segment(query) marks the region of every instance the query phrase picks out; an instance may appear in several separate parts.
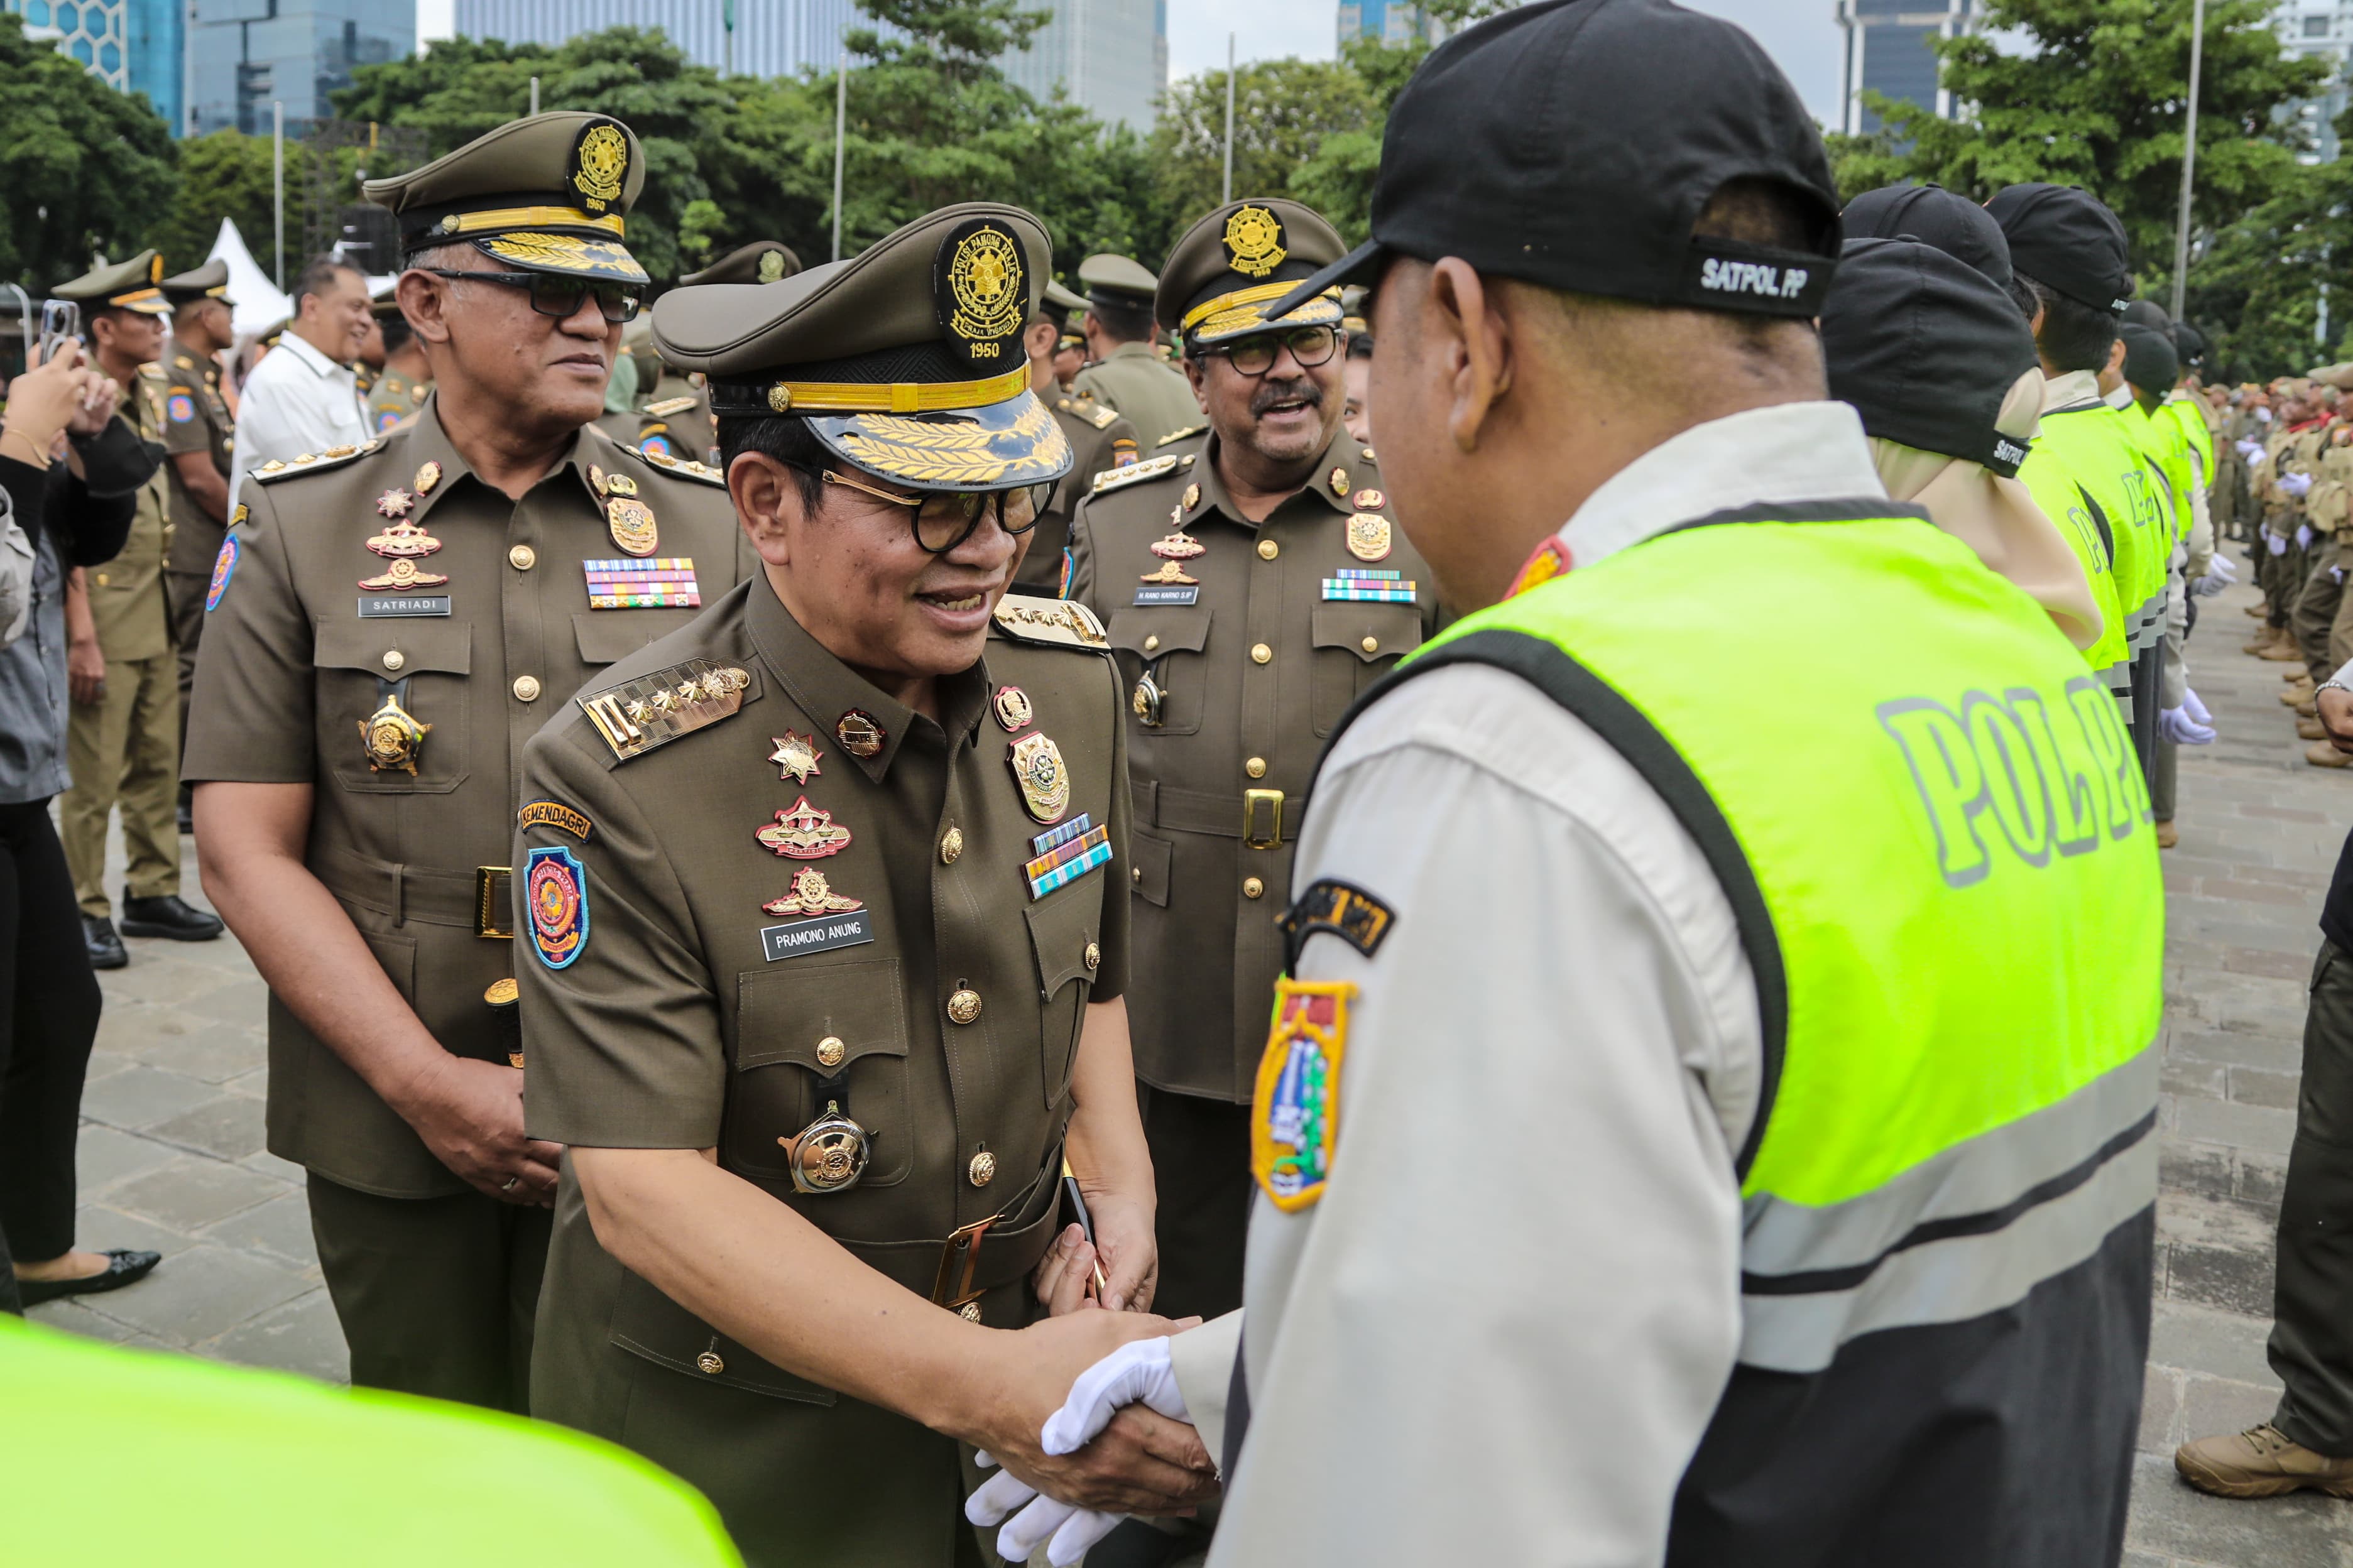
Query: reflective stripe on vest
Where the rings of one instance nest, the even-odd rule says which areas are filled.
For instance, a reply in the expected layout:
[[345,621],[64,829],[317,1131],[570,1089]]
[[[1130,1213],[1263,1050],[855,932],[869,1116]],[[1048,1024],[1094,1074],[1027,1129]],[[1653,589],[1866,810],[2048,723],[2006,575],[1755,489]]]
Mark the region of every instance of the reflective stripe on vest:
[[[1460,622],[1363,698],[1350,719],[1397,683],[1461,661],[1513,670],[1560,702],[1637,769],[1692,836],[1727,895],[1757,983],[1765,1058],[1757,1119],[1736,1159],[1745,1205],[1740,1363],[1680,1490],[1669,1563],[1820,1561],[1826,1542],[1910,1541],[1929,1482],[1909,1470],[1933,1449],[1940,1535],[1886,1559],[1912,1563],[2000,1562],[2020,1513],[2050,1524],[2037,1564],[2093,1563],[2125,1501],[2145,1354],[2156,1164],[2154,1041],[2161,1016],[2162,896],[2146,790],[2116,705],[2032,602],[1915,512],[1880,500],[1725,512],[1633,546]],[[1739,721],[1726,700],[1727,671],[1781,716],[1769,727]],[[1977,1500],[1958,1530],[1948,1522],[1954,1496]]]
[[2057,457],[2038,458],[2042,445],[2039,438],[2017,475],[2077,558],[2103,621],[2099,637],[2080,657],[2111,688],[2129,683],[2126,618],[2120,605],[2113,562],[2113,528],[2104,509],[2078,482]]

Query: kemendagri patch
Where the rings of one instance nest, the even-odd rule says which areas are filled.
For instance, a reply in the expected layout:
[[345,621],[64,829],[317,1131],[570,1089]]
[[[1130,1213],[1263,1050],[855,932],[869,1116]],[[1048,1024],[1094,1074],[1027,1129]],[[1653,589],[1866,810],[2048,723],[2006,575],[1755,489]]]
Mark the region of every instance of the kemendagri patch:
[[527,899],[533,945],[543,965],[556,971],[568,967],[585,951],[590,921],[583,865],[568,847],[533,847],[529,852],[526,873]]
[[206,612],[210,613],[220,603],[229,584],[241,556],[241,544],[237,537],[231,533],[225,540],[214,564],[205,605]]

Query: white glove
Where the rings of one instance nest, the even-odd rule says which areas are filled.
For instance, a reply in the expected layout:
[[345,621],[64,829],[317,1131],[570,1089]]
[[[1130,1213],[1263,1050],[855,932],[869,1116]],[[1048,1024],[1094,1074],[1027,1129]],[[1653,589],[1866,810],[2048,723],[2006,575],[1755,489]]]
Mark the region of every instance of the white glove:
[[2185,685],[2183,710],[2193,721],[2200,725],[2211,725],[2213,717],[2193,689]]
[[2273,422],[2273,411],[2266,407],[2259,407],[2254,412],[2256,419],[2261,423],[2267,424]]
[[2190,584],[2189,591],[2193,595],[2209,596],[2219,594],[2225,587],[2237,582],[2239,574],[2234,563],[2223,554],[2216,553],[2211,559],[2209,571]]
[[2236,449],[2245,459],[2251,463],[2261,459],[2264,455],[2264,448],[2261,443],[2250,437],[2242,439],[2236,443]]
[[2287,542],[2284,537],[2266,531],[2265,541],[2269,553],[2276,556],[2284,554],[2287,548]]
[[[1063,1405],[1044,1423],[1040,1445],[1047,1454],[1059,1457],[1078,1451],[1104,1429],[1120,1408],[1140,1403],[1172,1419],[1189,1420],[1189,1412],[1174,1373],[1168,1340],[1166,1336],[1123,1345],[1079,1375]],[[1124,1516],[1076,1508],[1039,1495],[1008,1473],[999,1471],[968,1499],[965,1512],[970,1522],[986,1527],[1007,1518],[997,1538],[997,1552],[1009,1563],[1024,1562],[1044,1542],[1052,1568],[1071,1568]],[[976,1462],[986,1468],[994,1465],[992,1457],[979,1453]]]
[[2331,564],[2327,570],[2332,581],[2340,584],[2344,580],[2344,567],[2340,564]]
[[2183,706],[2163,709],[2159,714],[2158,726],[2160,735],[2179,745],[2201,745],[2212,742],[2218,736],[2215,729],[2192,718],[2187,710],[2187,700]]
[[2308,550],[2313,541],[2314,535],[2309,524],[2299,524],[2295,534],[2296,545],[2301,550]]
[[2314,477],[2307,473],[2289,473],[2278,477],[2274,481],[2274,487],[2277,490],[2293,498],[2301,499],[2306,495],[2311,487]]

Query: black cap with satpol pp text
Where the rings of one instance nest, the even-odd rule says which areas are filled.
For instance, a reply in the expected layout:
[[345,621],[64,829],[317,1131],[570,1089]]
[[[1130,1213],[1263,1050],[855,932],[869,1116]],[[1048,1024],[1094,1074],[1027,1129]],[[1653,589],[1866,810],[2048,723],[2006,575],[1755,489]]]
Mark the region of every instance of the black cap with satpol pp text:
[[[1372,197],[1370,240],[1300,284],[1265,313],[1279,317],[1335,285],[1375,282],[1390,254],[1461,258],[1482,272],[1564,290],[1644,303],[1797,319],[1817,315],[1834,270],[1841,234],[1836,193],[1820,132],[1793,87],[1739,26],[1661,0],[1538,0],[1474,25],[1435,49],[1402,90],[1388,119]],[[1694,237],[1694,224],[1711,195],[1732,180],[1762,180],[1791,191],[1810,218],[1810,244],[1795,250]],[[1672,108],[1662,113],[1662,85],[1672,84]]]
[[2027,452],[2027,442],[1997,427],[2004,405],[2022,375],[2038,371],[2037,349],[2026,322],[2007,293],[1978,270],[1932,245],[1908,238],[1849,240],[1820,321],[1830,395],[1856,407],[1867,434],[1919,449],[1973,461],[2005,478],[2014,477]]
[[1841,216],[1847,239],[1912,237],[1964,261],[2006,289],[2014,276],[2009,245],[2000,226],[1983,207],[1937,184],[1886,186],[1858,195],[1847,205]]
[[2121,314],[2133,292],[2126,238],[2121,221],[2106,205],[2080,187],[2030,183],[2010,185],[1995,195],[1986,205],[2008,239],[2012,268],[2063,295],[2093,309]]

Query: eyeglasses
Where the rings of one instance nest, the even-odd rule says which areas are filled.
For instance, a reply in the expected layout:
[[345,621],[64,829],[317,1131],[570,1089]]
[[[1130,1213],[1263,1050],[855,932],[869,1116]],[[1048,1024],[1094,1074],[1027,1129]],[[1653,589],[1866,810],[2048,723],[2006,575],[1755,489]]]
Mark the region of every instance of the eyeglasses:
[[1018,536],[1034,530],[1056,487],[1052,481],[1000,490],[936,492],[911,498],[893,494],[828,469],[819,473],[823,483],[847,488],[909,510],[911,531],[921,550],[936,556],[951,552],[972,536],[993,508],[997,526],[1008,535]]
[[1256,334],[1232,342],[1197,349],[1198,357],[1221,355],[1228,358],[1237,373],[1252,377],[1263,375],[1273,366],[1280,350],[1287,348],[1301,368],[1314,368],[1330,361],[1336,350],[1340,335],[1329,324],[1296,328],[1288,331]]
[[628,285],[597,283],[545,273],[526,271],[481,271],[433,268],[419,269],[447,279],[485,281],[530,289],[530,304],[534,312],[559,320],[567,320],[579,310],[584,296],[593,294],[604,321],[616,323],[633,321],[642,306],[641,297]]

